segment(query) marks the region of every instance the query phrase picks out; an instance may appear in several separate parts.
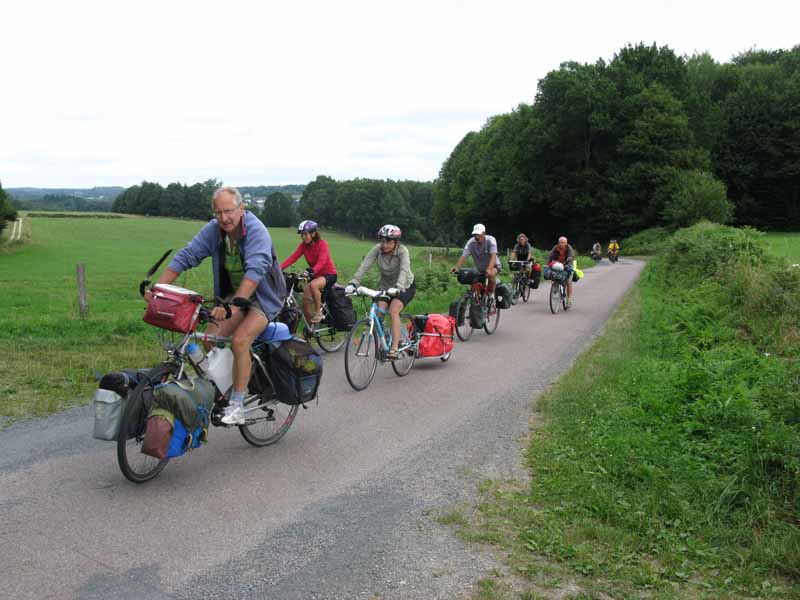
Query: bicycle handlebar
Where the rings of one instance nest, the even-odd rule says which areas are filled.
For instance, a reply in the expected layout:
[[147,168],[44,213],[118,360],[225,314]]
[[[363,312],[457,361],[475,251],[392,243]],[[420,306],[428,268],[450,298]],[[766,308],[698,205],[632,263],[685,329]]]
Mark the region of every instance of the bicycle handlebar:
[[354,295],[359,296],[369,297],[373,299],[388,298],[393,298],[398,296],[400,292],[398,289],[395,293],[395,289],[385,290],[375,290],[362,286],[358,286],[353,294],[347,294],[350,296]]

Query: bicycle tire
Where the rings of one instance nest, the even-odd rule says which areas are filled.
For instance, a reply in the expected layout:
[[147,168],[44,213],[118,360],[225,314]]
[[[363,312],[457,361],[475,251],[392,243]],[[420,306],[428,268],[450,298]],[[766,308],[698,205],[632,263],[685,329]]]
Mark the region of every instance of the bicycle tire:
[[125,402],[117,439],[117,458],[119,467],[123,475],[131,482],[141,484],[153,479],[165,468],[170,459],[161,460],[141,453],[141,447],[146,426],[147,412],[144,408],[144,394],[148,389],[152,389],[153,383],[159,381],[165,376],[175,374],[177,367],[173,365],[159,365],[146,373],[142,380],[129,394]]
[[348,382],[355,390],[360,391],[369,386],[377,369],[379,341],[376,331],[370,332],[370,319],[366,318],[356,322],[347,338],[345,354],[345,372]]
[[416,337],[416,331],[412,318],[407,314],[401,314],[401,337],[398,348],[402,349],[403,347],[407,346],[406,350],[401,350],[397,358],[391,362],[392,369],[398,377],[402,377],[408,374],[413,366],[416,358],[417,348],[417,344],[412,342]]
[[[246,424],[238,427],[241,435],[248,443],[256,447],[265,447],[273,444],[280,440],[288,431],[294,421],[300,405],[288,405],[280,403],[273,399],[260,406],[256,404],[256,410],[261,410],[266,413],[263,417],[252,413],[248,415]],[[245,408],[263,400],[258,396],[253,396],[245,401]],[[254,426],[263,423],[264,430],[263,435]]]
[[483,327],[486,334],[491,336],[496,330],[499,323],[501,310],[491,298],[483,301],[488,302],[487,313]]
[[348,332],[338,330],[332,325],[325,323],[322,327],[314,330],[313,338],[321,349],[326,352],[331,353],[336,352],[344,346],[348,336]]
[[512,287],[511,304],[513,305],[517,305],[519,301],[521,296],[520,277],[515,274],[514,279],[512,283]]
[[569,309],[570,307],[567,301],[567,293],[566,284],[562,284],[560,287],[561,299],[562,307],[565,311]]
[[530,284],[530,279],[525,278],[522,283],[523,283],[522,292],[522,299],[525,304],[529,301],[531,291]]
[[553,314],[557,314],[561,307],[561,296],[559,288],[559,284],[555,281],[551,282],[551,287],[549,297],[549,303],[550,309]]
[[456,328],[456,332],[458,339],[465,342],[469,340],[472,335],[473,331],[469,321],[469,313],[470,307],[473,301],[471,294],[467,294],[462,298],[459,304],[457,313],[458,317]]

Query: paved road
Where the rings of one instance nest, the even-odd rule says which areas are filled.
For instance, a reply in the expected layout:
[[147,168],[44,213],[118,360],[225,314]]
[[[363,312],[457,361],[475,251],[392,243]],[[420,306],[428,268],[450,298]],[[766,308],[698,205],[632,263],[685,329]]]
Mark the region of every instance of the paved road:
[[114,444],[91,439],[91,413],[88,407],[12,427],[0,433],[0,598],[182,598],[217,597],[293,599],[410,598],[468,598],[473,584],[497,565],[486,547],[470,547],[456,539],[451,528],[437,523],[437,517],[470,504],[479,481],[487,477],[523,477],[519,459],[534,397],[565,370],[595,336],[641,270],[642,262],[624,259],[614,266],[604,261],[577,284],[575,309],[554,316],[549,313],[545,286],[531,294],[531,301],[503,312],[497,332],[490,337],[478,331],[469,342],[458,344],[450,362],[420,361],[406,378],[397,378],[388,366],[380,368],[368,390],[356,393],[346,383],[341,355],[327,356],[320,403],[301,413],[285,439],[266,450],[249,447],[235,430],[213,429],[209,446],[172,462],[156,480],[140,486],[128,483],[117,470]]

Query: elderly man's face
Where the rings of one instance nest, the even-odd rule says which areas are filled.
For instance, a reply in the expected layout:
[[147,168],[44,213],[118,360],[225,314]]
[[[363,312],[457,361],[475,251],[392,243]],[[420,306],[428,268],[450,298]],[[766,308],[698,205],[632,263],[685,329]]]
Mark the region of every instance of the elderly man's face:
[[482,234],[474,234],[474,238],[477,239],[475,240],[481,243],[484,241],[485,237],[486,234],[484,233]]
[[217,219],[220,226],[226,233],[230,233],[236,230],[241,222],[243,214],[243,207],[236,204],[236,198],[234,194],[227,192],[221,192],[214,201],[214,214]]
[[565,248],[567,245],[567,239],[565,238],[560,238],[558,242],[558,246],[562,248]]

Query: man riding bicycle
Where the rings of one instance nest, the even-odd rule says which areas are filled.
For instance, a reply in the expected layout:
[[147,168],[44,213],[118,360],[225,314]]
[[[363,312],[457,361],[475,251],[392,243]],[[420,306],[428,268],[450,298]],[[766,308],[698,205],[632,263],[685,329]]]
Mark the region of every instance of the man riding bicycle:
[[620,246],[619,246],[618,242],[614,239],[612,239],[609,244],[608,246],[608,250],[609,254],[613,254],[615,257],[618,255]]
[[467,258],[471,256],[477,269],[487,274],[487,292],[493,298],[496,282],[496,277],[500,270],[500,261],[497,255],[497,243],[494,237],[486,234],[486,229],[483,224],[479,223],[474,226],[471,237],[467,242],[460,257],[451,272],[455,273],[463,264]]
[[400,313],[415,296],[416,287],[410,265],[410,254],[407,248],[400,243],[401,229],[395,225],[385,224],[378,232],[378,236],[381,241],[368,252],[346,288],[348,294],[353,294],[363,278],[376,261],[380,272],[379,288],[385,291],[396,290],[397,294],[389,303],[382,301],[378,302],[379,313],[383,315],[388,311],[391,316],[391,347],[386,359],[393,360],[397,359],[397,350],[401,337],[401,326]]
[[[207,257],[212,256],[214,291],[215,296],[232,302],[230,318],[225,319],[225,309],[217,305],[210,314],[216,323],[209,323],[208,333],[232,338],[232,350],[234,355],[232,392],[221,422],[230,425],[240,425],[245,423],[243,402],[251,372],[250,345],[280,311],[286,290],[284,278],[275,254],[270,234],[262,222],[252,213],[245,210],[240,192],[234,187],[225,186],[215,190],[212,200],[212,209],[215,217],[181,250],[174,257],[159,279],[158,283],[172,284],[183,271],[196,267]],[[149,302],[153,295],[146,291],[145,300]]]
[[330,288],[337,281],[337,274],[335,266],[331,258],[327,242],[320,237],[317,222],[310,220],[303,220],[298,226],[297,232],[301,237],[301,242],[295,251],[285,260],[281,264],[282,270],[295,263],[301,255],[305,257],[313,278],[307,284],[304,289],[303,300],[303,313],[309,323],[316,324],[322,320],[322,290]]
[[552,264],[558,262],[564,265],[564,269],[568,271],[567,284],[567,305],[569,308],[572,304],[572,276],[574,257],[574,249],[569,245],[566,237],[563,236],[559,238],[558,243],[550,252],[548,256],[548,264]]
[[595,242],[592,247],[591,253],[594,260],[600,260],[602,251],[601,245],[599,241],[595,241]]

